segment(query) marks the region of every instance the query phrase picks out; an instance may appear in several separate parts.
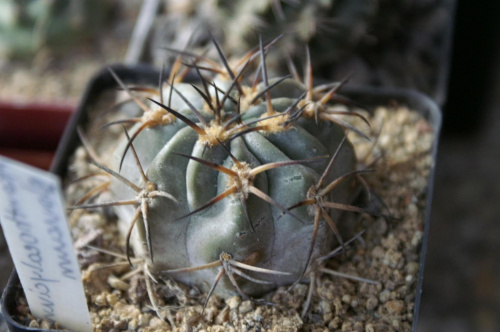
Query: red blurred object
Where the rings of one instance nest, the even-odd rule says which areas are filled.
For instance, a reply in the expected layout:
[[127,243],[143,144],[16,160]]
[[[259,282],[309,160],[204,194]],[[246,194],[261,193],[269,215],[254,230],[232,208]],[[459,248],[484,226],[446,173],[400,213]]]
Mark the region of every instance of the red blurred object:
[[16,103],[0,102],[0,154],[41,168],[48,169],[67,122],[74,111],[76,107],[72,105],[41,103]]
[[48,170],[50,166],[55,153],[55,151],[51,150],[36,150],[20,149],[16,149],[0,148],[0,155],[2,155],[9,158],[14,159],[27,164],[43,169]]

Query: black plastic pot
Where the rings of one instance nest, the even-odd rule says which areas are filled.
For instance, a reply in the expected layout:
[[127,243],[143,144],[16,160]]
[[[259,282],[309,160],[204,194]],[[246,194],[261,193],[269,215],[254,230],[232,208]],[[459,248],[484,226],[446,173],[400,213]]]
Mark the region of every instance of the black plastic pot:
[[[343,94],[367,106],[389,105],[396,102],[420,113],[427,119],[436,134],[436,139],[433,145],[432,154],[435,161],[437,153],[438,138],[441,126],[441,112],[436,103],[426,96],[410,90],[364,87],[343,90]],[[80,142],[76,131],[76,127],[87,122],[88,118],[87,109],[97,101],[104,91],[116,88],[117,84],[107,70],[103,70],[95,76],[88,86],[77,110],[66,129],[52,165],[51,171],[61,177],[65,176],[69,159]],[[49,331],[36,328],[29,328],[18,323],[14,318],[16,314],[16,297],[22,290],[16,271],[14,270],[2,297],[1,306],[5,321],[11,331]],[[425,216],[424,235],[420,255],[420,269],[415,304],[413,326],[413,331],[417,331],[417,325],[422,288],[424,265],[429,228],[429,221],[434,179],[434,166],[428,178],[427,206]],[[140,66],[128,67],[121,65],[116,65],[111,67],[121,79],[126,83],[157,85],[159,74],[157,69],[147,66]]]

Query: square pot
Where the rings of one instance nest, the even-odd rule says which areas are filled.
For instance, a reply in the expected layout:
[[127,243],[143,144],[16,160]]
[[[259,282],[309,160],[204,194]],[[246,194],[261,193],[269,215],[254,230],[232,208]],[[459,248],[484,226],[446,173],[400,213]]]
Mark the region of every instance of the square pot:
[[[430,206],[432,198],[434,165],[436,157],[438,137],[441,125],[441,113],[438,106],[429,98],[417,92],[408,90],[362,87],[341,91],[348,97],[370,107],[381,105],[404,105],[417,112],[426,119],[434,134],[435,139],[432,145],[430,153],[433,159],[428,175],[425,196],[426,201],[424,214],[425,218],[422,231],[422,238],[419,253],[419,270],[416,282],[416,290],[414,302],[412,330],[416,331],[422,287],[424,264],[429,227]],[[61,177],[65,177],[70,158],[78,145],[80,144],[76,129],[80,125],[87,123],[89,119],[88,108],[96,102],[104,91],[116,88],[116,83],[107,70],[103,70],[90,82],[76,113],[71,120],[65,131],[62,141],[56,154],[55,160],[51,171]],[[28,328],[19,324],[14,318],[16,314],[16,297],[22,288],[15,270],[2,296],[2,311],[5,320],[12,331],[41,331],[41,329]],[[155,69],[147,66],[124,67],[120,65],[112,66],[115,73],[127,84],[139,84],[157,85],[159,72]]]

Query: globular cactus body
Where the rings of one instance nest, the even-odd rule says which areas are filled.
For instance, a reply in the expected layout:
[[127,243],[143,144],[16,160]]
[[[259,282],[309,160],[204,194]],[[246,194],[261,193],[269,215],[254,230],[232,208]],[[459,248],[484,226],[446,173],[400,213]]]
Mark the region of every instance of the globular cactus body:
[[[315,213],[311,206],[303,206],[289,212],[285,209],[310,197],[311,189],[317,184],[329,162],[345,136],[344,129],[336,124],[302,116],[286,125],[286,110],[295,109],[298,100],[306,89],[294,80],[286,79],[270,91],[272,110],[276,116],[267,120],[257,121],[268,114],[270,105],[263,101],[256,102],[243,112],[240,124],[255,122],[263,128],[243,134],[236,130],[229,135],[227,128],[215,134],[210,131],[218,126],[223,128],[234,114],[235,103],[226,103],[218,116],[201,112],[204,101],[191,85],[184,83],[175,84],[170,100],[171,109],[206,130],[206,138],[177,117],[168,124],[141,129],[141,123],[129,130],[131,135],[137,134],[133,143],[148,180],[155,185],[155,189],[170,194],[171,198],[158,196],[147,201],[147,222],[144,222],[144,210],[138,221],[138,232],[133,232],[131,243],[137,256],[147,257],[154,272],[165,272],[175,279],[208,291],[214,281],[221,279],[216,291],[219,295],[228,296],[235,293],[232,271],[247,275],[236,279],[243,294],[257,296],[277,286],[291,284],[300,278],[308,264],[313,235]],[[324,180],[327,184],[356,169],[356,161],[352,146],[346,141],[337,154],[336,161]],[[141,177],[134,163],[129,140],[124,138],[114,155],[114,165],[118,168],[126,150],[120,174],[134,183],[141,183]],[[313,258],[327,251],[336,243],[331,228],[322,220],[314,243]],[[347,204],[352,199],[353,181],[345,181],[321,199]],[[115,208],[122,222],[123,233],[127,233],[137,210],[130,206],[122,206]],[[119,181],[112,181],[111,192],[116,201],[129,199],[135,193]],[[205,125],[198,118],[179,95],[189,98],[189,102],[203,114]],[[288,164],[262,171],[257,169],[280,162]],[[229,278],[222,278],[221,270],[216,266],[222,266]],[[165,87],[165,100],[169,97],[171,87]],[[217,261],[211,268],[195,269]],[[328,214],[334,219],[338,218],[333,209]],[[235,121],[228,128],[233,128],[239,124]],[[148,252],[148,236],[150,240],[151,252]],[[304,159],[308,162],[291,164]],[[252,271],[244,266],[256,267]],[[236,101],[237,93],[231,93]]]

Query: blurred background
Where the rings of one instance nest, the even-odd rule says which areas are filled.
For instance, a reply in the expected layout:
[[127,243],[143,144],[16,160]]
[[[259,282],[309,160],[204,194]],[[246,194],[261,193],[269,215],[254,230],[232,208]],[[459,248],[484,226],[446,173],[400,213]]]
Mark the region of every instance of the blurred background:
[[[500,92],[500,2],[492,0],[479,3],[463,0],[351,0],[311,1],[143,0],[76,0],[72,1],[46,0],[0,0],[0,153],[48,170],[62,131],[91,77],[100,69],[112,63],[147,63],[157,65],[171,62],[174,55],[161,47],[183,49],[189,39],[190,49],[203,49],[209,40],[203,31],[210,29],[228,53],[235,54],[255,45],[259,32],[267,39],[266,30],[288,33],[279,44],[294,59],[304,59],[304,44],[309,44],[316,72],[324,79],[340,80],[352,72],[351,84],[410,88],[427,94],[442,107],[444,118],[438,153],[422,300],[418,331],[500,331],[500,176]],[[0,289],[4,288],[12,268],[6,244],[0,231]],[[277,61],[273,67],[277,71],[284,70]]]

